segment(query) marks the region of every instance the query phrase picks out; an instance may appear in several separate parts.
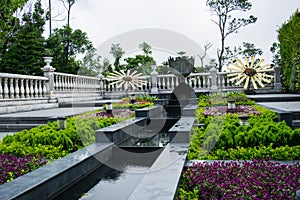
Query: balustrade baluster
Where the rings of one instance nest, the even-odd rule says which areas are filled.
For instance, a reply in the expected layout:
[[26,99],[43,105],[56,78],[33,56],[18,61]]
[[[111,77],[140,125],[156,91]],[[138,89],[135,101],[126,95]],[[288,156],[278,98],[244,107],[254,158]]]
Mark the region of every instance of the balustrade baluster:
[[62,91],[66,91],[65,77],[66,76],[61,76],[61,87]]
[[19,93],[20,93],[19,84],[18,85],[19,80],[17,77],[15,80],[15,90],[14,88],[15,94],[15,98],[18,99],[20,98]]
[[0,99],[3,99],[3,95],[2,82],[2,78],[0,78]]
[[24,92],[25,94],[24,83],[24,79],[20,79],[20,96],[21,98],[25,98]]
[[14,84],[14,80],[12,77],[10,80],[10,90],[9,88],[10,94],[10,98],[13,99],[15,98]]
[[46,81],[42,81],[43,94],[41,95],[44,97],[46,97],[48,91],[47,90],[47,82]]
[[67,90],[70,91],[72,90],[70,82],[70,78],[72,77],[66,77],[67,81]]
[[57,80],[57,91],[60,92],[61,90],[61,76],[58,75],[56,76]]
[[4,99],[9,99],[9,95],[8,82],[8,78],[4,78]]
[[30,98],[30,92],[29,85],[29,81],[27,78],[25,81],[25,98]]
[[30,80],[30,97],[33,98],[34,98],[34,91],[33,80]]
[[43,96],[43,91],[42,84],[42,80],[37,81],[39,82],[38,87],[38,96],[41,97]]
[[75,77],[71,77],[70,82],[71,80],[70,85],[70,86],[73,92],[77,91],[75,89],[75,80],[76,78]]
[[38,86],[38,80],[34,80],[34,97],[37,98],[38,96],[38,91],[39,93]]

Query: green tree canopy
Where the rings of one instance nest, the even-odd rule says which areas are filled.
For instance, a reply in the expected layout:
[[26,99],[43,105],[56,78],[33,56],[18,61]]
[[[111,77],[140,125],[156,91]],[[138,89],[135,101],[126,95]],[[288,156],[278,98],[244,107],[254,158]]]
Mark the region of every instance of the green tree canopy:
[[281,59],[279,63],[282,67],[282,78],[283,90],[287,92],[300,92],[300,14],[298,8],[295,13],[291,16],[290,20],[282,25],[278,31],[278,35],[279,45],[280,50],[279,51]]
[[66,73],[77,74],[78,71],[81,65],[81,61],[76,57],[81,54],[84,55],[90,51],[94,48],[91,42],[88,38],[86,33],[78,29],[74,30],[68,26],[64,26],[63,28],[54,30],[52,35],[47,39],[47,48],[52,50],[53,54],[53,60],[52,64],[56,69],[56,71]]
[[25,13],[22,18],[23,25],[19,27],[16,35],[13,42],[10,45],[8,49],[2,56],[0,67],[1,72],[14,73],[20,74],[35,75],[41,75],[42,73],[41,68],[44,64],[42,57],[43,57],[44,45],[45,40],[42,35],[44,30],[45,20],[44,15],[44,11],[42,8],[40,0],[37,0],[34,5],[34,9],[33,13],[29,12]]
[[217,18],[217,19],[212,21],[219,27],[221,38],[221,47],[218,51],[219,72],[220,70],[221,72],[226,57],[224,57],[225,49],[226,48],[225,41],[228,36],[233,33],[237,33],[239,29],[252,23],[256,22],[257,18],[252,15],[249,16],[249,18],[238,18],[233,16],[232,13],[236,11],[240,11],[245,12],[250,10],[252,6],[252,5],[249,0],[207,0],[206,3],[210,8],[212,14],[218,17]]

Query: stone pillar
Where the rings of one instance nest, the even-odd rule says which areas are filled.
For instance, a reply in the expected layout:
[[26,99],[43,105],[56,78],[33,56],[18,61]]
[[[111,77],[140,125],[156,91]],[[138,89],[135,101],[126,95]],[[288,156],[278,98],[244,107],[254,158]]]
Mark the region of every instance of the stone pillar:
[[218,90],[217,81],[217,71],[216,66],[218,65],[214,62],[216,61],[211,61],[210,63],[211,67],[212,67],[210,71],[211,75],[211,88],[209,89],[214,90]]
[[102,98],[104,98],[104,81],[102,73],[102,70],[100,70],[99,74],[96,76],[99,78],[99,82],[100,96]]
[[276,64],[274,68],[274,88],[273,88],[275,92],[281,92],[282,90],[281,75],[281,66],[280,66]]
[[46,64],[42,69],[43,73],[44,71],[44,76],[48,78],[48,84],[47,88],[49,99],[50,102],[53,98],[52,96],[54,91],[54,74],[53,74],[55,70],[55,68],[54,68],[50,65],[52,61],[53,58],[51,57],[43,57]]
[[156,71],[157,67],[156,65],[152,65],[152,70],[154,70],[150,73],[151,77],[151,94],[158,94],[157,82],[158,78],[158,72]]

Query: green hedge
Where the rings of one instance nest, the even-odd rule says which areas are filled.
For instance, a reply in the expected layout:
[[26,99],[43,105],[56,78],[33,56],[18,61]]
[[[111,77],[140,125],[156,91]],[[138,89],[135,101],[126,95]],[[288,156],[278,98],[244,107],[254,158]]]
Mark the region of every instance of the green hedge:
[[300,144],[300,129],[292,130],[284,121],[278,122],[273,121],[278,118],[277,117],[276,113],[268,109],[256,105],[252,105],[261,113],[259,116],[254,115],[250,115],[249,124],[245,126],[240,126],[238,115],[234,114],[228,114],[224,117],[218,116],[212,116],[206,117],[202,113],[205,108],[201,107],[196,111],[196,116],[198,123],[202,123],[203,127],[193,129],[191,144],[189,149],[187,159],[244,159],[259,158],[272,157],[278,160],[285,160],[300,159],[300,154],[294,153],[295,152],[299,152]]
[[0,144],[0,154],[6,153],[18,156],[34,154],[35,155],[42,155],[49,159],[53,159],[65,156],[67,154],[75,151],[91,143],[95,142],[95,134],[94,130],[108,126],[116,123],[116,119],[110,117],[108,118],[95,118],[78,116],[76,117],[71,117],[67,119],[67,125],[66,129],[60,130],[57,129],[57,122],[48,123],[47,125],[41,126],[36,127],[29,130],[24,130],[20,132],[10,135],[5,136]]

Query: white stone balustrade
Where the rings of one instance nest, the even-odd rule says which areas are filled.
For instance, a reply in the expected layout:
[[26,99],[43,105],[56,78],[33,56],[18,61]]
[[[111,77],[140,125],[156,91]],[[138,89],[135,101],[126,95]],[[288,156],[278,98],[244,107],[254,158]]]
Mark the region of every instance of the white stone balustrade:
[[[167,93],[172,91],[176,86],[180,84],[181,78],[172,74],[159,75],[155,70],[149,75],[140,77],[142,79],[147,81],[147,84],[140,87],[134,88],[129,85],[128,89],[124,88],[124,85],[120,87],[116,84],[112,84],[101,76],[97,77],[82,76],[63,73],[55,72],[55,68],[51,67],[49,57],[46,66],[42,69],[44,73],[44,77],[4,73],[0,73],[0,100],[11,100],[34,99],[40,99],[42,98],[51,100],[51,98],[58,99],[67,95],[71,96],[75,94],[78,96],[88,94],[94,94],[100,97],[104,97],[105,93],[126,93],[124,92],[141,93],[148,92],[151,94]],[[237,81],[229,81],[227,75],[232,72],[218,72],[214,69],[206,73],[192,73],[184,79],[186,83],[197,92],[204,91],[212,91],[243,90],[243,85],[235,85]],[[280,73],[280,67],[276,66],[274,71],[268,72],[269,75],[274,75],[274,78],[270,84],[266,84],[265,86],[277,92],[281,92]]]
[[4,73],[0,73],[0,99],[15,99],[13,100],[22,99],[27,99],[46,98],[47,94],[47,90],[48,78],[44,77],[33,76],[14,74]]
[[85,93],[95,93],[100,92],[101,89],[102,79],[95,77],[83,76],[70,74],[54,72],[53,74],[54,78],[54,91],[52,91],[56,94],[63,93],[72,93],[76,92]]

